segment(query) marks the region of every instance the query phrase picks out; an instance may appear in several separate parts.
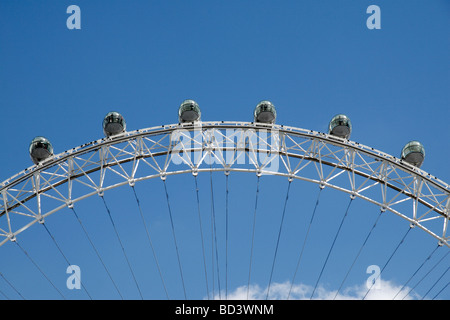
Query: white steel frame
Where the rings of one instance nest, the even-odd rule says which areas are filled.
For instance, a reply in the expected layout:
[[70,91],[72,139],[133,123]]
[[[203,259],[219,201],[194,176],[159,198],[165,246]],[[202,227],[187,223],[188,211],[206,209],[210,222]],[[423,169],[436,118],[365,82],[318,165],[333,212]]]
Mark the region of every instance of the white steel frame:
[[[133,131],[91,142],[56,155],[13,176],[0,184],[0,246],[15,239],[22,232],[56,212],[94,195],[102,195],[105,191],[128,184],[133,185],[137,182],[153,178],[165,179],[169,175],[188,173],[196,174],[206,171],[222,171],[226,174],[232,171],[277,175],[292,179],[298,179],[318,184],[321,188],[330,187],[370,202],[403,218],[413,226],[417,226],[438,240],[440,245],[450,246],[447,232],[450,213],[450,189],[449,185],[426,172],[386,153],[350,140],[311,130],[272,124],[221,121],[166,125]],[[400,203],[411,202],[406,211]],[[241,165],[244,158],[249,159],[247,165]]]

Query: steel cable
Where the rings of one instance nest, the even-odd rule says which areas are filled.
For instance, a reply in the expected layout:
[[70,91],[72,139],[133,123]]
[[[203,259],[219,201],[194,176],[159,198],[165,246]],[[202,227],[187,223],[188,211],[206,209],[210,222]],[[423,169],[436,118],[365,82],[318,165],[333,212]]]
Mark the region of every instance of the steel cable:
[[394,250],[389,258],[386,262],[381,270],[380,274],[375,278],[368,290],[362,299],[363,300],[365,299],[373,287],[375,283],[378,279],[381,274],[387,266],[399,248],[404,242],[404,241],[409,233],[412,229],[412,227],[410,226],[407,231],[404,235],[399,243]]
[[15,241],[16,244],[29,260],[37,269],[51,285],[59,294],[65,301],[66,299],[66,298],[63,294],[54,284],[50,279],[39,266],[23,247],[18,243],[17,238]]
[[320,188],[318,194],[316,201],[310,220],[306,234],[303,243],[297,262],[296,267],[290,287],[287,299],[289,299],[292,292],[293,287],[297,273],[299,269],[302,258],[307,241],[310,231],[311,227],[313,223],[317,208],[319,204],[320,196],[323,189],[324,188]]
[[168,208],[172,232],[177,257],[179,270],[182,283],[183,290],[185,299],[187,300],[187,297],[185,285],[183,274],[181,261],[178,246],[177,239],[176,237],[174,223],[172,213],[166,182],[164,179],[163,182],[165,191]]
[[[70,268],[71,264],[65,254],[63,252],[60,246],[57,242],[53,235],[48,228],[45,223],[42,223],[46,231],[50,237],[60,253]],[[91,296],[84,285],[84,284],[75,272],[75,275],[80,283],[83,289],[91,300],[92,300],[92,298]]]
[[94,244],[87,231],[77,213],[73,207],[70,209],[73,211],[74,215],[83,231],[89,242],[95,253],[113,284],[117,292],[123,301],[123,299],[124,299],[112,276],[110,272],[106,266],[103,260]]
[[254,240],[256,224],[256,219],[258,203],[259,193],[260,180],[260,176],[257,176],[256,196],[255,201],[254,211],[253,218],[252,234],[251,245],[250,256],[249,271],[248,275],[247,294],[247,301],[249,298],[249,292],[251,277],[252,264],[253,256],[254,244]]
[[104,196],[101,196],[103,202],[108,214],[108,216],[112,225],[117,238],[126,261],[131,274],[140,296],[143,301],[143,298],[142,293],[130,262],[127,255],[124,247],[117,229],[113,219],[109,208],[104,198]]
[[415,289],[430,273],[444,260],[449,253],[450,251],[446,251],[448,252],[442,257],[441,258],[425,275],[414,285],[402,299],[403,301],[411,292],[411,291]]
[[[15,287],[16,286],[13,286],[11,282],[7,280],[5,276],[0,271],[0,276],[15,292],[23,299],[21,300],[26,300],[23,296]],[[3,293],[8,300],[10,298],[8,297]]]
[[278,234],[276,246],[272,263],[272,266],[270,275],[269,282],[267,290],[266,299],[267,300],[269,296],[272,279],[273,274],[277,255],[283,225],[284,221],[287,204],[289,196],[290,189],[292,181],[293,180],[289,180],[289,182],[286,194],[282,216]]
[[339,234],[345,220],[348,214],[349,209],[353,201],[353,198],[351,198],[349,203],[347,207],[344,215],[342,219],[333,241],[326,258],[321,270],[319,276],[317,280],[313,291],[311,295],[310,299],[312,299],[317,288],[318,284],[320,280],[329,258],[334,246]]
[[339,293],[342,287],[349,275],[354,266],[362,251],[371,235],[373,231],[377,225],[380,218],[382,216],[383,210],[380,210],[380,211],[372,227],[366,237],[357,254],[354,259],[338,289],[333,299],[334,300],[335,300]]
[[147,224],[145,220],[139,199],[134,186],[132,186],[132,189],[138,206],[141,219],[142,222],[144,226],[149,243],[157,268],[167,299],[169,300],[169,296],[160,267],[157,257],[150,234]]
[[426,262],[430,260],[432,256],[440,246],[438,245],[428,256],[424,261],[416,270],[410,277],[406,282],[396,294],[393,298],[394,301],[395,299],[406,286],[412,279],[420,270],[426,263]]
[[[425,293],[421,300],[423,300],[429,293],[437,284],[444,276],[448,271],[449,271],[450,267],[448,267],[445,272],[442,273],[440,277],[436,280],[429,290]],[[447,288],[448,282],[447,284],[441,291],[440,290],[436,296],[435,294],[435,298],[443,289],[445,289],[446,286]]]
[[207,272],[206,259],[205,249],[203,233],[203,227],[202,223],[200,206],[199,193],[199,189],[198,184],[197,177],[196,175],[194,176],[195,184],[196,195],[197,205],[198,214],[200,233],[202,250],[203,260],[204,269],[205,277],[205,281],[208,299],[210,299],[210,295],[209,288]]

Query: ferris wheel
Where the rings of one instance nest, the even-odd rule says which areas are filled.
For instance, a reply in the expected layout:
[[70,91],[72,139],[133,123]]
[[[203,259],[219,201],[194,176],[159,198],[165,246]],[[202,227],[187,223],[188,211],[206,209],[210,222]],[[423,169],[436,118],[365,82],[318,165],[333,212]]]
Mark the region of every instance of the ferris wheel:
[[[0,247],[16,247],[59,295],[65,299],[64,288],[53,281],[33,254],[21,242],[23,236],[38,240],[33,234],[37,226],[41,226],[67,265],[72,266],[73,260],[61,244],[61,235],[70,234],[73,226],[58,225],[57,233],[48,226],[57,213],[71,213],[80,227],[77,232],[89,243],[90,253],[110,283],[110,291],[122,299],[127,298],[114,277],[111,265],[106,262],[106,246],[101,251],[96,229],[87,227],[84,219],[93,219],[94,214],[84,215],[83,204],[90,199],[100,199],[100,208],[106,212],[120,253],[140,298],[145,298],[143,286],[136,271],[137,264],[129,254],[126,237],[139,229],[144,236],[136,245],[151,261],[161,298],[172,298],[174,294],[168,279],[177,278],[178,292],[174,297],[202,299],[228,298],[231,277],[228,273],[233,253],[242,264],[243,296],[249,298],[253,280],[258,277],[257,254],[257,233],[273,245],[259,247],[264,253],[266,286],[259,297],[289,299],[295,296],[296,284],[307,261],[307,250],[314,242],[312,233],[325,195],[323,190],[331,190],[344,199],[342,220],[333,220],[332,228],[316,238],[326,240],[320,247],[322,251],[320,262],[315,267],[308,296],[312,299],[318,296],[323,277],[330,265],[330,257],[336,248],[352,209],[357,201],[372,209],[368,227],[355,241],[353,250],[345,262],[338,285],[329,298],[339,298],[347,280],[377,225],[384,216],[396,217],[402,227],[387,231],[397,241],[385,250],[387,258],[380,268],[382,273],[405,244],[411,230],[436,244],[429,250],[413,249],[423,258],[404,271],[411,276],[402,288],[412,284],[413,277],[424,271],[436,251],[447,253],[450,246],[448,232],[450,213],[450,185],[421,169],[425,156],[425,147],[419,141],[409,141],[402,150],[399,158],[351,140],[352,125],[349,117],[340,113],[331,119],[327,133],[276,124],[276,108],[270,101],[261,101],[254,110],[253,122],[221,121],[202,121],[200,107],[194,100],[185,100],[178,109],[178,123],[128,131],[124,117],[118,112],[108,112],[103,121],[104,137],[58,154],[46,137],[37,137],[30,143],[29,152],[34,165],[1,183],[0,190]],[[123,208],[119,210],[113,201],[130,186],[132,205],[139,214],[138,224],[124,231]],[[153,206],[138,186],[158,182],[158,199],[166,214],[159,222],[148,216]],[[279,258],[284,255],[291,256],[287,296],[276,296],[279,285],[276,281]],[[290,216],[292,201],[305,206],[305,221],[286,237],[292,239],[288,249],[283,241],[286,231],[294,222]],[[191,275],[186,272],[186,266],[192,263],[182,249],[196,250],[196,281],[199,293],[193,293]],[[248,206],[240,212],[250,228],[233,230],[231,220],[237,218],[233,213],[244,198],[248,200]],[[165,250],[159,244],[158,223],[166,223],[165,241],[173,246],[172,260],[165,262]],[[27,297],[6,273],[1,273],[4,285],[18,297]],[[251,187],[231,186],[235,176],[251,177]],[[239,243],[232,247],[231,238],[236,234],[248,240],[245,251]],[[301,183],[310,195],[303,197],[293,194]],[[266,219],[272,230],[258,230],[260,219]],[[90,284],[82,281],[82,288],[88,298],[96,298],[88,289]],[[374,290],[375,280],[362,297],[368,299]],[[275,204],[263,195],[281,195]],[[271,217],[261,214],[265,209],[272,213]],[[406,296],[400,290],[393,298]],[[191,239],[195,238],[196,246],[187,243]],[[208,197],[206,206],[200,201]],[[179,185],[171,182],[179,178]],[[168,264],[173,272],[168,275]]]

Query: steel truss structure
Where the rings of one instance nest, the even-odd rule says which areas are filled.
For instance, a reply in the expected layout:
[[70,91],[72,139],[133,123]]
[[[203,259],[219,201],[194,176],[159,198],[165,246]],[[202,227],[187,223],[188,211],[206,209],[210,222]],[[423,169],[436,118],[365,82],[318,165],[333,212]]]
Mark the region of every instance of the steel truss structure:
[[80,201],[94,195],[102,195],[105,191],[128,184],[132,186],[137,182],[154,178],[164,179],[170,175],[186,173],[196,174],[206,171],[223,172],[228,175],[232,171],[254,173],[258,175],[269,174],[316,183],[322,188],[329,187],[363,199],[399,216],[413,226],[417,226],[438,240],[440,245],[450,246],[447,233],[450,215],[450,186],[426,172],[386,153],[350,140],[315,131],[281,125],[244,122],[230,122],[220,121],[165,125],[128,132],[91,142],[56,155],[13,176],[0,184],[0,246],[9,241],[14,241],[19,234],[35,224],[64,208],[73,206]]

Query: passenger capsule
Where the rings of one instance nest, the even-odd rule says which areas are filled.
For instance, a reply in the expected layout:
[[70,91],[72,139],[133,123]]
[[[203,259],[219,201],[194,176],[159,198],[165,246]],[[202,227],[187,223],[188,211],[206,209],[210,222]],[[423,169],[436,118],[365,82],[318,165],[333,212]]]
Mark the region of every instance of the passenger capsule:
[[126,129],[126,123],[123,117],[120,113],[113,111],[108,113],[105,117],[103,121],[103,128],[104,134],[108,137],[119,134],[125,131]]
[[53,155],[53,148],[49,140],[44,137],[39,136],[34,138],[30,144],[29,149],[30,156],[32,160],[35,164],[37,164],[48,158]]
[[332,118],[329,124],[329,134],[331,134],[342,138],[349,139],[351,133],[352,127],[350,119],[346,115],[342,114],[338,114]]
[[180,105],[178,113],[179,121],[180,123],[191,122],[200,121],[201,119],[201,111],[198,104],[193,100],[186,100]]
[[274,105],[269,101],[261,101],[256,107],[254,111],[254,122],[267,123],[271,124],[275,123],[276,117],[276,110]]
[[421,166],[424,160],[425,156],[425,150],[423,146],[420,142],[416,141],[409,141],[403,148],[401,154],[401,159],[417,167]]

